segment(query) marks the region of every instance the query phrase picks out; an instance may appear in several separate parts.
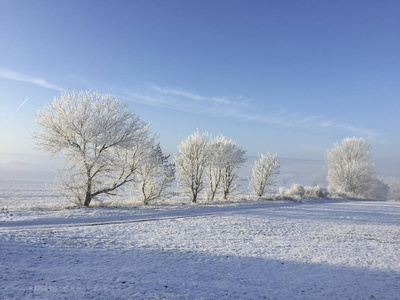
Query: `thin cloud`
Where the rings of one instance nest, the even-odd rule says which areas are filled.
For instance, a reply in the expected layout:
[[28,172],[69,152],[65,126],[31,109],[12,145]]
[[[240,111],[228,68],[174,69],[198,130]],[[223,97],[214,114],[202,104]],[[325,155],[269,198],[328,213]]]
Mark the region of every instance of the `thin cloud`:
[[155,92],[164,95],[176,97],[180,97],[183,99],[196,101],[203,102],[210,102],[220,104],[239,106],[246,106],[252,100],[248,99],[243,99],[240,97],[210,97],[202,96],[197,94],[182,90],[171,88],[162,88],[156,85],[151,85],[150,88]]
[[44,79],[23,74],[13,71],[1,68],[0,69],[0,78],[24,82],[31,83],[36,85],[42,87],[55,90],[61,90],[63,89],[59,87],[48,82]]
[[322,123],[321,122],[321,127],[326,128],[331,128],[336,130],[339,129],[339,130],[347,132],[352,135],[355,134],[368,139],[368,140],[375,141],[378,137],[378,132],[374,130],[367,129],[344,123],[340,123],[340,124],[332,120],[328,121],[326,121]]
[[147,89],[137,92],[133,92],[125,90],[122,98],[133,102],[182,111],[198,114],[230,119],[238,121],[253,122],[272,125],[280,127],[293,127],[306,126],[318,117],[312,116],[305,116],[298,112],[289,113],[284,111],[272,114],[265,114],[251,113],[251,111],[255,111],[257,108],[250,106],[251,100],[238,97],[207,97],[181,90],[168,88],[162,88],[156,85],[150,85]]
[[171,109],[200,115],[204,115],[244,122],[249,122],[269,125],[281,128],[291,128],[316,129],[328,130],[330,129],[343,131],[348,135],[357,135],[362,136],[370,140],[376,140],[379,132],[347,124],[339,124],[332,119],[328,120],[322,116],[306,115],[302,112],[298,111],[281,111],[274,113],[257,113],[257,107],[253,106],[251,100],[242,99],[239,97],[208,97],[178,89],[170,88],[163,88],[157,85],[149,85],[146,89],[136,92],[125,90],[122,98],[133,102]]

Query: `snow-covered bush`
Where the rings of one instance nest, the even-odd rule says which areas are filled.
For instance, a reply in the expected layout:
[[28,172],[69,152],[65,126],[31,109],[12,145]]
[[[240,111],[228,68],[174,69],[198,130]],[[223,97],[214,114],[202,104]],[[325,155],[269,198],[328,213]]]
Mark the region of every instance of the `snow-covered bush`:
[[285,198],[293,199],[314,198],[326,198],[328,194],[327,189],[324,188],[318,185],[314,187],[308,186],[303,187],[299,184],[294,184],[288,189],[286,189],[282,187],[279,188],[279,196]]
[[384,182],[388,185],[389,189],[389,194],[388,192],[387,200],[398,201],[400,201],[400,178],[396,178],[392,177],[391,178],[387,178]]
[[343,139],[341,145],[336,143],[332,149],[333,150],[327,152],[326,158],[328,170],[327,180],[332,188],[339,193],[357,197],[369,197],[378,192],[370,189],[373,186],[380,190],[381,187],[377,180],[379,180],[376,176],[374,171],[372,159],[372,154],[370,150],[370,145],[365,142],[363,138],[358,139],[356,137]]
[[80,92],[76,98],[75,93],[69,94],[63,91],[60,97],[55,97],[53,102],[38,111],[36,123],[42,128],[42,132],[34,132],[38,147],[49,152],[53,155],[60,154],[67,160],[66,172],[60,176],[59,193],[63,196],[79,205],[89,206],[93,199],[114,195],[126,185],[135,181],[136,173],[146,149],[152,144],[152,137],[148,126],[139,120],[138,116],[133,112],[121,101],[114,98],[110,95],[101,95],[96,92]]
[[174,164],[168,162],[169,155],[167,156],[163,154],[159,143],[151,148],[146,149],[146,154],[141,163],[137,173],[138,183],[137,187],[142,196],[142,201],[144,205],[150,204],[149,202],[161,197],[164,193],[166,189],[175,178],[175,169]]
[[315,198],[322,199],[327,197],[328,196],[328,192],[327,189],[319,185],[318,185],[314,187],[309,186],[305,186],[304,188],[305,192],[305,196],[311,198]]
[[192,202],[197,202],[199,194],[204,188],[204,182],[205,170],[208,164],[208,160],[210,159],[210,136],[207,132],[200,134],[198,131],[191,135],[178,146],[178,150],[179,152],[174,155],[174,160],[177,172],[178,185],[186,192],[190,193],[191,195]]
[[295,199],[300,199],[304,196],[305,192],[305,191],[304,187],[299,184],[294,184],[288,189],[283,188],[285,187],[280,187],[279,190],[279,196],[284,198]]
[[288,191],[288,195],[292,197],[300,197],[300,198],[304,196],[305,192],[305,191],[304,187],[299,184],[293,184],[291,188]]
[[279,173],[280,164],[277,158],[277,154],[272,155],[268,152],[266,155],[262,154],[259,156],[259,160],[255,162],[252,168],[252,176],[250,179],[250,186],[256,194],[260,199],[267,191],[267,187],[275,183],[275,175]]

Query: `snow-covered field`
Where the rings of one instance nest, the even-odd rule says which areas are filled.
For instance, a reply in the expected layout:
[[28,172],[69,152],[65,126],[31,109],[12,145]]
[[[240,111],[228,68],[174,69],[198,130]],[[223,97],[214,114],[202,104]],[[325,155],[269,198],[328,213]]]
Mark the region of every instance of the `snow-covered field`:
[[400,299],[400,203],[332,200],[311,200],[304,203],[265,202],[223,206],[213,205],[173,205],[148,207],[47,210],[13,210],[1,212],[0,219],[0,299],[236,299]]
[[[59,198],[51,189],[54,177],[43,174],[33,176],[27,173],[0,174],[0,299],[241,299],[400,299],[400,202],[382,202],[339,200],[308,200],[303,203],[249,200],[246,180],[250,175],[250,163],[241,169],[241,187],[232,201],[212,205],[203,202],[193,206],[184,196],[177,194],[164,203],[149,207],[139,206],[130,198],[104,203],[95,203],[96,208],[72,209],[71,204]],[[286,160],[278,177],[278,186],[290,187],[294,182],[306,185],[324,184],[324,174],[319,161],[294,161]]]

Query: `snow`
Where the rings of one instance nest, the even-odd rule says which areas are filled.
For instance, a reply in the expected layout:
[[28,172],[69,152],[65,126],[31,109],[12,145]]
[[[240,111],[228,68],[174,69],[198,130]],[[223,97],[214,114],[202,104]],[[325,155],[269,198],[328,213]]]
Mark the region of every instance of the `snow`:
[[0,213],[0,299],[235,299],[400,299],[400,203],[392,202],[333,200],[311,200],[301,203],[264,201],[233,203],[222,205],[170,205],[147,207],[98,207],[90,209],[53,209],[49,210],[5,209]]

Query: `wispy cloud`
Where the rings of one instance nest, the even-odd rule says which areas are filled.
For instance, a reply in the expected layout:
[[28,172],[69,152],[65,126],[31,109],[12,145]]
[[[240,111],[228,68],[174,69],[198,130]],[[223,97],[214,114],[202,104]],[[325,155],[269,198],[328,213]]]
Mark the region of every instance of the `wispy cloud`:
[[61,90],[63,89],[59,87],[46,81],[45,79],[28,75],[23,74],[13,71],[5,69],[4,69],[0,67],[0,78],[24,82],[31,83],[36,85],[42,87],[55,90]]
[[375,130],[374,130],[363,128],[349,124],[343,123],[339,123],[334,120],[328,120],[330,121],[325,121],[320,124],[321,127],[327,129],[331,128],[332,129],[336,130],[340,130],[348,133],[349,134],[357,135],[361,137],[363,137],[371,141],[374,141],[378,139],[379,133]]
[[278,112],[264,113],[260,112],[252,100],[241,97],[209,97],[186,91],[174,88],[163,88],[157,85],[150,85],[146,88],[136,92],[125,90],[121,98],[134,102],[198,114],[230,119],[238,121],[258,123],[265,124],[282,128],[299,128],[319,130],[325,131],[330,129],[342,131],[344,135],[357,135],[362,136],[370,140],[375,140],[378,134],[376,131],[370,130],[347,124],[343,124],[336,122],[323,116],[309,115],[299,111],[291,111],[283,110]]
[[242,106],[246,107],[251,100],[249,99],[244,99],[241,97],[207,97],[186,91],[181,90],[172,88],[162,88],[156,85],[152,85],[150,88],[154,91],[166,96],[179,97],[185,98],[188,100],[192,100],[202,102],[209,102],[213,103],[229,105],[238,106]]
[[192,113],[236,120],[246,122],[253,122],[263,124],[268,124],[280,127],[292,127],[305,126],[318,118],[314,116],[305,116],[298,112],[292,112],[280,111],[276,113],[258,113],[251,99],[247,99],[243,97],[209,97],[190,92],[183,90],[172,88],[163,88],[156,85],[151,85],[144,89],[134,92],[128,90],[124,90],[120,98],[139,103],[160,107],[168,108]]

